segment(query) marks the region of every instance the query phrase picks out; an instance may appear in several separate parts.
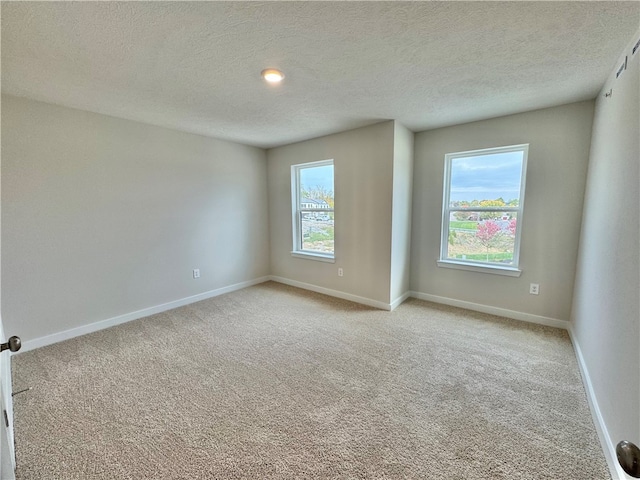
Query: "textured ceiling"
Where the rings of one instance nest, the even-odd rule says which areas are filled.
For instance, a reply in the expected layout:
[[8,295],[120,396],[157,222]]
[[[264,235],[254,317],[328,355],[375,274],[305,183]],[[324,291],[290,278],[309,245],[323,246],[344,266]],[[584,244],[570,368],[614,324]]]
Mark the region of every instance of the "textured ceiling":
[[[592,2],[2,2],[2,92],[262,147],[271,147],[394,118],[417,131],[594,98],[627,42],[640,25],[640,2]],[[277,88],[264,83],[258,74],[266,67],[278,67],[288,75]]]

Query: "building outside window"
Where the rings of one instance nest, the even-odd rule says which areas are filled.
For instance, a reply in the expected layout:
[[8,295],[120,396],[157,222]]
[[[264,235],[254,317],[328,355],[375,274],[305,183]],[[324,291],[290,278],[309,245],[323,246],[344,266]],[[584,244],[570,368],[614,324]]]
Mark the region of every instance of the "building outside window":
[[516,276],[520,274],[519,265],[520,242],[524,201],[528,144],[446,154],[445,163],[441,249],[439,266],[483,271]]

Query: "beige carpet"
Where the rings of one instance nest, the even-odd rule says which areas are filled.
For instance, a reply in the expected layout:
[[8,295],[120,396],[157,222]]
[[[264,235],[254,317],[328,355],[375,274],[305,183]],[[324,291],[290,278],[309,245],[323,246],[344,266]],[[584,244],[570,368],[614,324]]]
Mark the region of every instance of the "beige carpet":
[[146,479],[377,478],[474,479],[605,479],[609,476],[593,425],[572,347],[566,332],[409,299],[391,314],[270,282],[13,357],[14,391],[33,388],[14,397],[17,444],[18,479]]

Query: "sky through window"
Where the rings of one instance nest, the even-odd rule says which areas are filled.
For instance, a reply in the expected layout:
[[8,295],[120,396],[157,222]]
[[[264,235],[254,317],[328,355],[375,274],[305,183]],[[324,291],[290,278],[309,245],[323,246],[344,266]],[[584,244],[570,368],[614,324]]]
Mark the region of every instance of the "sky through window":
[[521,152],[507,152],[495,154],[456,158],[452,159],[451,170],[451,179],[450,202],[458,201],[491,200],[501,198],[506,202],[519,198],[523,156]]

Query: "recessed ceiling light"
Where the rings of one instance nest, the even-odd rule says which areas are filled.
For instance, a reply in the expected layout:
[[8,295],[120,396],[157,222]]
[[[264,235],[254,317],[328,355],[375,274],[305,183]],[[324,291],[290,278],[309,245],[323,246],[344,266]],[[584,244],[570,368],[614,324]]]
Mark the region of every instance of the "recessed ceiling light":
[[276,69],[270,68],[262,71],[261,75],[267,82],[272,83],[278,83],[283,80],[285,76],[284,73]]

